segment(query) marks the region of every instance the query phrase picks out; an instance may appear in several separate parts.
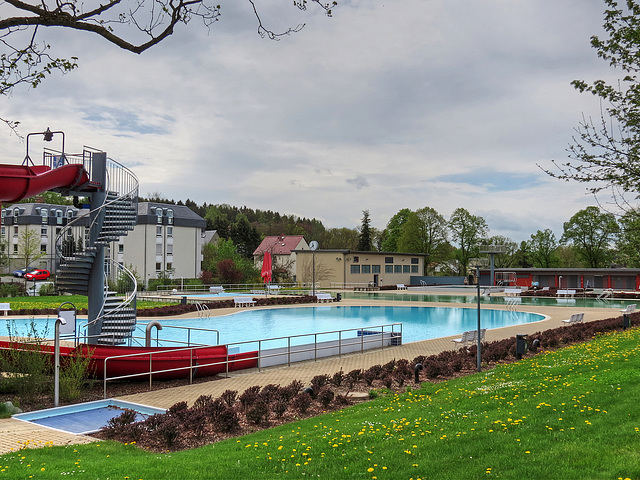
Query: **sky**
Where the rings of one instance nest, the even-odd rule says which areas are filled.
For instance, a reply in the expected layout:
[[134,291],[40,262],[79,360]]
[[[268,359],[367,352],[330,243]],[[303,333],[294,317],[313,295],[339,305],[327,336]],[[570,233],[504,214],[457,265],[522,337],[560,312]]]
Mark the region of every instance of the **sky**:
[[[583,115],[598,117],[599,103],[592,95],[578,92],[569,84],[573,80],[616,79],[616,75],[588,43],[591,35],[602,35],[604,4],[601,0],[340,0],[330,19],[314,4],[302,13],[285,0],[255,0],[263,21],[275,31],[305,23],[303,30],[276,41],[261,38],[248,0],[222,3],[222,17],[208,29],[196,19],[141,56],[120,49],[89,33],[50,28],[40,32],[59,57],[78,56],[79,68],[70,74],[50,76],[37,89],[17,88],[10,97],[0,98],[0,117],[20,120],[20,132],[65,131],[65,151],[78,154],[85,145],[106,151],[108,156],[132,169],[140,180],[140,195],[161,194],[164,198],[248,207],[321,220],[326,227],[359,227],[364,209],[369,211],[373,227],[382,229],[398,210],[432,207],[447,219],[460,206],[485,219],[492,235],[502,235],[519,242],[548,227],[560,238],[563,224],[584,207],[598,204],[582,185],[550,178],[540,167],[553,169],[552,161],[567,161],[567,148]],[[6,128],[0,131],[0,163],[20,164],[25,156],[25,143]],[[37,159],[43,149],[38,137],[30,138],[30,156]],[[12,15],[6,3],[0,5],[0,18]]]

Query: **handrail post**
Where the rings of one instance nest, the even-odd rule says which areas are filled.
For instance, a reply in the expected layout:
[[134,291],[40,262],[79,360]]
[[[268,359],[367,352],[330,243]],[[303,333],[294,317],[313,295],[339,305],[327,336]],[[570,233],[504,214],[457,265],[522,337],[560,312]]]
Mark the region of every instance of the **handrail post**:
[[288,359],[287,364],[289,368],[291,365],[291,337],[287,337],[287,355]]
[[103,368],[103,375],[104,379],[103,384],[103,398],[106,399],[107,397],[107,392],[106,394],[107,388],[107,363],[108,357],[104,359]]
[[342,331],[339,331],[339,346],[338,344],[339,350],[339,358],[341,358],[341,354],[342,340]]
[[318,361],[317,360],[317,334],[318,333],[314,334],[314,362]]
[[258,371],[261,372],[261,359],[262,355],[261,354],[262,344],[262,340],[259,340],[258,343]]
[[152,389],[152,371],[153,373],[152,364],[152,358],[153,356],[151,352],[149,354],[150,359],[149,364],[149,391],[153,390]]
[[193,362],[193,349],[191,349],[189,350],[190,354],[190,366],[189,371],[190,375],[189,382],[191,385],[193,382],[193,375],[194,371]]
[[364,329],[362,328],[360,329],[361,335],[361,353],[365,352],[364,351]]

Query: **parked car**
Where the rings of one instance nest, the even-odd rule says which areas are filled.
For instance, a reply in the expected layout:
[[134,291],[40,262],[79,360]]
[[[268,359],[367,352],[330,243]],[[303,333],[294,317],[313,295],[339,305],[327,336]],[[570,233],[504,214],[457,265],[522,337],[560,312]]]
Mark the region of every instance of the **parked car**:
[[37,269],[34,267],[28,267],[26,268],[25,268],[13,271],[12,273],[14,277],[18,277],[20,278],[24,276],[25,274],[33,271]]
[[35,269],[32,271],[24,274],[24,278],[27,280],[31,281],[40,280],[44,280],[48,279],[51,275],[49,271],[44,269]]

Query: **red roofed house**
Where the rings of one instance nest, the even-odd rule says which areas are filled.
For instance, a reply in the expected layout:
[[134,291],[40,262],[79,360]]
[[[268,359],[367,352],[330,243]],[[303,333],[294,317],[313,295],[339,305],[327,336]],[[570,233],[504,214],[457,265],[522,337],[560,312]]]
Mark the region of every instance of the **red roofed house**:
[[272,257],[274,281],[285,281],[287,276],[289,280],[296,281],[295,275],[296,269],[296,255],[294,250],[309,250],[308,244],[302,235],[292,235],[288,236],[266,236],[261,243],[253,253],[254,263],[259,270],[262,268],[263,256],[265,252],[270,252]]

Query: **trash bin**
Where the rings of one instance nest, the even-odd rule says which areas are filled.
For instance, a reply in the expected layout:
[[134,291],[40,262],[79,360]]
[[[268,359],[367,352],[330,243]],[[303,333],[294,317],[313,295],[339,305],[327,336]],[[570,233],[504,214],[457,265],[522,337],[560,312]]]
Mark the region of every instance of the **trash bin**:
[[527,351],[527,335],[525,334],[517,334],[516,337],[516,359],[521,359],[523,354],[524,355]]
[[187,298],[186,296],[182,296],[181,301],[181,305],[186,305],[187,303]]
[[625,330],[630,327],[630,318],[628,314],[623,314],[623,318],[622,325],[624,330]]
[[336,301],[339,302],[340,302],[342,298],[342,294],[341,293],[337,293],[336,296]]

